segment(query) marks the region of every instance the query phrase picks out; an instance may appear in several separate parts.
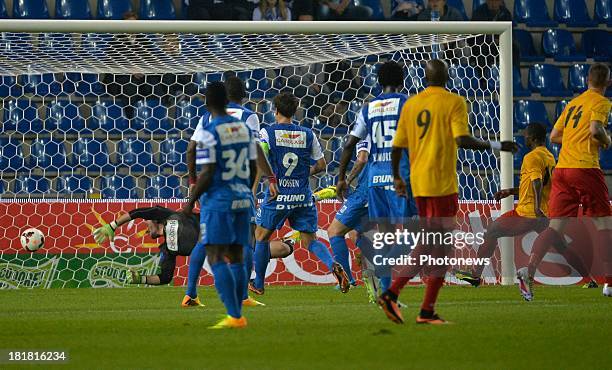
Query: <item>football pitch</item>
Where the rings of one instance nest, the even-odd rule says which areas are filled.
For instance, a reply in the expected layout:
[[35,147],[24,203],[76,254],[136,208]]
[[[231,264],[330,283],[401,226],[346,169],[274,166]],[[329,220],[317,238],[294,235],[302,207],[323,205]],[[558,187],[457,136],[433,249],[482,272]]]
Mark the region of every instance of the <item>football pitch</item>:
[[[492,286],[477,288],[454,286],[442,289],[438,306],[439,314],[454,324],[442,326],[417,326],[413,321],[423,294],[423,287],[408,287],[400,299],[410,307],[403,309],[406,325],[396,325],[387,320],[379,308],[367,302],[365,288],[359,287],[344,295],[327,286],[283,287],[270,286],[261,300],[267,307],[245,308],[249,326],[240,330],[207,330],[208,326],[216,322],[224,311],[212,287],[200,287],[200,293],[207,307],[183,309],[179,305],[184,288],[64,289],[0,291],[0,349],[59,349],[68,351],[69,362],[52,368],[150,368],[173,369],[197,368],[214,369],[410,369],[511,369],[612,368],[609,340],[612,329],[612,299],[603,297],[600,289],[582,289],[578,287],[537,287],[535,301],[522,302],[515,287]],[[50,365],[26,365],[47,369]],[[27,367],[21,363],[13,368]],[[0,363],[0,368],[11,367]]]

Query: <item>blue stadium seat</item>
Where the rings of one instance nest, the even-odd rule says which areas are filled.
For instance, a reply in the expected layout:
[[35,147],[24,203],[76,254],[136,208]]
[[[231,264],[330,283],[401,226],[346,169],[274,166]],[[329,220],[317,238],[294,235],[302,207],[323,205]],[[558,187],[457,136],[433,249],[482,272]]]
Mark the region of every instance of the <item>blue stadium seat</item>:
[[176,176],[163,176],[159,175],[147,179],[147,186],[145,190],[145,199],[160,199],[183,198],[183,194],[181,190],[180,178]]
[[71,195],[76,194],[89,194],[92,190],[92,182],[90,177],[83,176],[79,175],[72,175],[68,176],[61,176],[57,177],[56,182],[56,191],[61,194]]
[[601,23],[609,25],[607,26],[612,26],[612,0],[595,0],[595,6],[594,10],[595,20]]
[[556,122],[569,102],[569,100],[561,100],[557,102],[555,106],[555,114],[554,121]]
[[132,1],[120,0],[98,0],[97,5],[97,19],[112,19],[119,20],[123,19],[123,15],[127,12],[132,11]]
[[542,48],[546,56],[553,58],[557,61],[585,61],[587,57],[583,54],[578,52],[576,46],[572,33],[564,29],[548,29],[542,36]]
[[46,0],[13,0],[13,18],[22,19],[49,19],[49,13],[47,4]]
[[381,88],[378,84],[377,77],[378,65],[364,64],[359,68],[358,75],[362,81],[362,87],[360,90],[360,94],[366,96],[370,94],[376,96],[382,92]]
[[553,27],[559,24],[551,19],[545,0],[514,0],[514,20],[519,23],[525,23],[531,27]]
[[172,0],[140,0],[140,19],[147,20],[176,20],[176,14],[174,4]]
[[27,75],[20,76],[21,84],[24,88],[24,92],[33,94],[44,97],[49,95],[54,96],[59,95],[63,93],[62,88],[61,82],[57,80],[54,74],[50,73],[45,74]]
[[500,177],[498,173],[494,173],[496,174],[491,174],[487,175],[486,182],[486,184],[483,184],[483,189],[485,193],[485,199],[489,200],[493,200],[495,192],[497,192],[501,187],[501,181]]
[[259,113],[263,116],[263,120],[260,122],[263,124],[267,124],[269,125],[275,123],[275,116],[274,112],[275,110],[274,106],[272,102],[267,100],[265,100],[260,103],[259,108]]
[[15,138],[6,138],[0,137],[0,167],[5,174],[13,172],[20,172],[25,170],[24,163],[24,157],[22,149],[22,141]]
[[71,19],[86,20],[92,18],[89,1],[77,0],[56,0],[55,13],[55,18],[62,19]]
[[13,76],[0,76],[0,97],[18,97],[23,94],[23,90],[21,86],[17,84],[17,78]]
[[588,64],[575,64],[570,67],[568,71],[568,88],[575,93],[581,93],[585,91],[588,87],[588,73],[590,68]]
[[64,83],[64,87],[68,83],[72,83],[74,87],[72,89],[76,95],[81,96],[101,96],[104,92],[104,85],[100,82],[97,74],[83,73],[67,73],[65,82]]
[[597,61],[609,62],[612,58],[612,32],[602,29],[593,29],[591,30],[586,30],[582,36],[582,45],[587,57],[592,58]]
[[41,194],[48,193],[50,189],[50,182],[47,178],[40,176],[33,176],[21,175],[15,178],[14,192],[18,193]]
[[550,64],[536,64],[529,68],[529,75],[528,84],[531,91],[535,93],[539,93],[543,96],[567,97],[572,95],[571,91],[564,86],[560,70],[557,66]]
[[[514,141],[519,145],[519,150],[518,152],[514,154],[513,158],[514,166],[515,170],[520,170],[523,160],[524,156],[529,152],[529,150],[526,144],[525,137],[522,135],[518,135],[514,137]],[[518,186],[519,182],[517,182],[519,181],[515,182],[515,186]]]
[[465,21],[469,20],[469,19],[466,12],[465,6],[463,0],[447,0],[447,5],[456,9],[461,13]]
[[545,106],[543,102],[531,100],[519,100],[514,103],[514,127],[515,131],[526,128],[529,123],[536,122],[544,124],[550,129],[552,126]]
[[203,93],[205,92],[207,83],[211,82],[215,82],[222,81],[223,77],[222,73],[211,73],[197,72],[193,78],[193,82],[197,85],[200,92]]
[[612,150],[607,149],[609,150],[601,150],[600,153],[600,164],[602,169],[605,170],[612,170]]
[[[256,69],[250,72],[247,72],[245,78],[242,80],[245,82],[245,86],[250,99],[261,99],[265,97],[270,98],[269,91],[272,87],[271,80],[267,77],[265,69]],[[242,78],[239,73],[238,77]],[[266,96],[267,92],[269,94]]]
[[91,120],[93,121],[93,126],[98,127],[112,134],[130,132],[129,122],[125,117],[123,113],[123,106],[111,101],[101,100],[96,103],[93,108]]
[[463,173],[459,173],[459,187],[460,195],[462,200],[482,200],[483,198],[481,191],[480,192],[481,186],[478,180],[475,175]]
[[357,118],[357,116],[359,112],[363,106],[363,102],[357,99],[350,102],[349,108],[347,112],[347,123],[350,125],[354,124]]
[[343,138],[335,136],[329,139],[328,143],[328,147],[331,154],[327,169],[329,173],[332,172],[339,166],[340,158],[342,152],[343,142]]
[[473,0],[472,5],[472,12],[479,7],[485,4],[486,4],[486,0]]
[[27,167],[31,169],[38,168],[48,171],[65,171],[69,169],[66,159],[66,153],[63,141],[57,141],[52,139],[45,138],[41,139],[35,139],[30,147],[30,154],[27,158]]
[[136,130],[143,128],[147,131],[160,134],[161,133],[177,130],[174,126],[168,119],[168,109],[158,100],[152,100],[138,101],[135,106],[136,110],[135,118],[132,121],[131,127]]
[[60,100],[56,100],[49,104],[46,109],[47,111],[45,125],[45,129],[51,131],[55,129],[68,133],[85,133],[85,121],[79,113],[79,107],[70,101]]
[[114,167],[110,165],[108,150],[106,143],[92,138],[80,137],[72,146],[72,154],[70,158],[70,164],[73,168],[77,166],[84,167],[89,172],[111,171]]
[[160,143],[159,151],[160,153],[158,162],[161,168],[172,168],[172,173],[183,173],[187,171],[186,162],[186,155],[188,143],[186,140],[174,138],[168,138]]
[[513,29],[513,40],[518,44],[520,52],[520,59],[529,62],[537,62],[544,61],[545,57],[541,55],[538,55],[534,45],[532,33],[526,30],[518,29]]
[[531,95],[531,91],[523,86],[521,72],[520,68],[518,66],[514,66],[513,69],[513,95],[516,97],[527,97]]
[[116,154],[117,154],[116,163],[116,167],[121,168],[128,167],[131,173],[148,171],[149,172],[157,171],[158,167],[153,164],[153,159],[154,153],[150,142],[144,142],[141,140],[134,138],[125,138],[117,143]]
[[472,128],[476,128],[483,129],[494,132],[499,132],[499,125],[500,109],[499,102],[495,101],[479,100],[475,100],[472,104],[471,109],[472,107],[469,117]]
[[497,160],[494,153],[491,151],[483,151],[465,150],[462,154],[462,164],[469,166],[471,170],[477,171],[496,170],[498,166]]
[[426,86],[425,75],[425,71],[423,67],[416,65],[411,64],[406,67],[405,73],[405,89],[411,94],[415,94],[423,90]]
[[0,19],[4,19],[9,18],[5,2],[4,0],[0,0]]
[[555,0],[554,5],[554,19],[560,23],[563,23],[570,27],[592,27],[597,25],[597,22],[593,21],[589,16],[586,4],[583,0]]
[[15,130],[21,133],[41,133],[43,130],[43,126],[42,121],[39,117],[37,104],[28,99],[12,99],[7,102],[5,106],[4,122],[2,126],[2,131],[10,131]]
[[200,118],[205,112],[206,110],[203,102],[197,99],[193,99],[192,101],[186,100],[182,100],[177,102],[175,112],[175,125],[178,130],[189,130],[193,131],[197,125]]
[[189,0],[181,0],[181,19],[188,19],[188,14]]
[[479,94],[482,95],[483,91],[480,87],[480,81],[481,79],[478,71],[474,67],[467,65],[452,65],[449,69],[449,81],[447,82],[447,86],[451,92],[457,93],[463,96],[474,96]]
[[137,199],[138,195],[136,189],[136,183],[134,177],[130,176],[113,175],[108,177],[101,177],[100,183],[101,195],[103,199]]

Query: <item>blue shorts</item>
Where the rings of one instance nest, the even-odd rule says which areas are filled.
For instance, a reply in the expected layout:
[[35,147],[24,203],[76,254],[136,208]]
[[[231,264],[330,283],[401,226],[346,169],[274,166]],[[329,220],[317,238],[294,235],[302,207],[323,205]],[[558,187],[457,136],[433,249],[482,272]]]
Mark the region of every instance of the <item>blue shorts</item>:
[[250,209],[238,212],[206,211],[201,213],[200,229],[201,235],[201,242],[205,245],[250,245],[251,234],[250,217]]
[[368,197],[366,192],[361,191],[359,192],[354,192],[350,194],[340,209],[336,212],[335,219],[337,220],[347,227],[360,232],[364,231],[362,227],[368,220]]
[[382,221],[393,223],[402,223],[407,219],[411,218],[418,214],[414,199],[410,194],[408,198],[398,196],[392,188],[380,186],[381,187],[370,187],[368,191],[368,210],[370,220],[375,222]]
[[318,229],[318,217],[316,205],[311,205],[289,209],[279,210],[262,206],[261,205],[257,212],[257,225],[269,230],[277,230],[283,227],[286,220],[289,220],[290,227],[300,232],[309,233],[315,233]]

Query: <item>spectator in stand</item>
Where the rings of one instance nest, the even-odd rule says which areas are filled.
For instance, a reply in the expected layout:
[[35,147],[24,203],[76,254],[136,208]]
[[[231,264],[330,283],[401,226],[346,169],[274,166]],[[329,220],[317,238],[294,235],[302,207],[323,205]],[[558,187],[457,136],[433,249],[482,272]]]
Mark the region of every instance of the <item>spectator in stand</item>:
[[453,7],[447,5],[447,0],[427,0],[427,8],[421,12],[417,18],[417,20],[422,21],[432,21],[432,11],[437,11],[439,15],[439,21],[463,21],[463,17],[460,11]]
[[283,0],[260,0],[258,7],[255,8],[253,12],[252,19],[255,21],[287,21],[291,20],[291,12]]
[[250,1],[244,0],[189,0],[187,15],[190,20],[251,20],[252,8]]
[[512,16],[510,11],[506,7],[503,0],[486,0],[486,3],[480,6],[473,11],[472,21],[512,21]]
[[417,20],[418,16],[423,10],[423,5],[422,0],[398,0],[393,3],[395,6],[392,10],[391,20],[404,21],[413,21]]
[[320,0],[319,3],[328,9],[327,14],[322,14],[322,20],[333,21],[367,21],[371,17],[372,11],[369,7],[355,5],[353,0]]
[[316,13],[315,9],[315,5],[313,0],[294,0],[288,5],[291,9],[293,16],[293,20],[304,21],[313,21],[315,13]]

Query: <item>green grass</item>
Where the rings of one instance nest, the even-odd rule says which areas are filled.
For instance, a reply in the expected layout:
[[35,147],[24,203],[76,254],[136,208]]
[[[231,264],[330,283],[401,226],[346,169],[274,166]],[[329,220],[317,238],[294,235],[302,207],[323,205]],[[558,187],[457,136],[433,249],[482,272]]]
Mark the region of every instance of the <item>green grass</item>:
[[438,310],[442,316],[455,324],[444,326],[417,326],[413,321],[423,294],[423,287],[407,287],[400,298],[410,306],[404,310],[405,325],[392,324],[377,307],[366,302],[365,289],[360,287],[344,295],[327,287],[269,287],[261,299],[269,306],[246,309],[249,326],[242,330],[213,331],[205,328],[217,321],[223,310],[213,288],[200,288],[206,308],[181,309],[179,305],[184,289],[176,288],[71,289],[0,291],[0,348],[59,348],[69,350],[70,362],[56,368],[152,368],[175,369],[182,368],[233,369],[382,369],[386,368],[477,369],[610,368],[609,336],[612,331],[612,299],[602,297],[600,289],[581,289],[577,287],[537,287],[535,301],[527,303],[521,300],[515,287],[492,286],[475,289],[468,287],[445,287],[440,296]]

